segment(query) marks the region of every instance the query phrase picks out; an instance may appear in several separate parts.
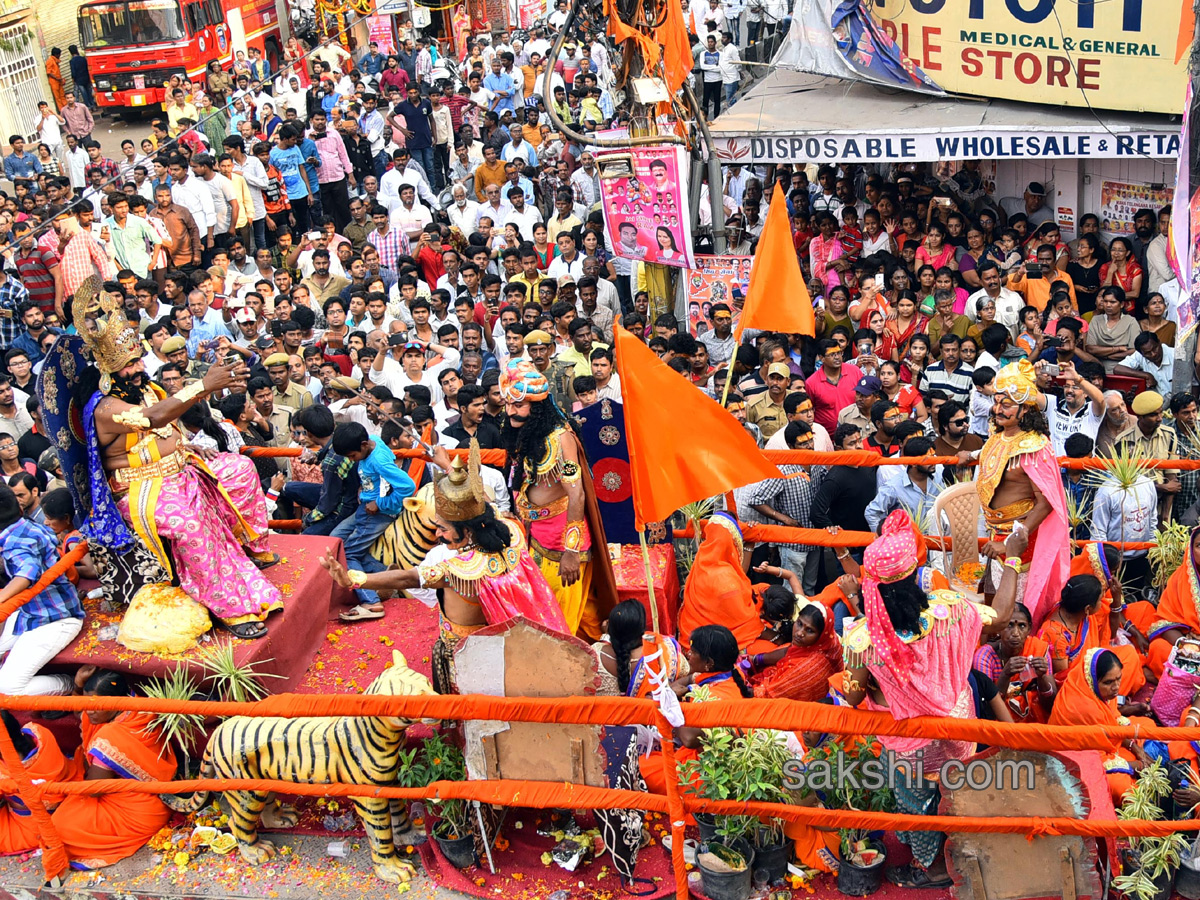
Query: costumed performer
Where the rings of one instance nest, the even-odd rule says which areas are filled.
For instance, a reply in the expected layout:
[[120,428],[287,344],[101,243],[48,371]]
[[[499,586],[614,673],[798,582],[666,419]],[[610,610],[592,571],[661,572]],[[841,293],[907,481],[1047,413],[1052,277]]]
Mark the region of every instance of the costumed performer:
[[422,564],[414,568],[369,574],[344,568],[331,552],[319,561],[337,583],[346,588],[377,590],[437,589],[441,624],[433,655],[433,679],[435,690],[442,694],[456,692],[453,664],[454,647],[465,637],[489,625],[498,624],[518,616],[563,634],[571,633],[553,593],[525,545],[521,528],[515,521],[498,516],[486,497],[480,471],[479,443],[472,438],[468,464],[459,457],[452,460],[444,447],[434,447],[432,461],[445,472],[434,484],[435,522],[439,546],[433,549]]
[[[1026,531],[1016,531],[1006,538],[1003,572],[991,607],[974,604],[961,594],[951,590],[924,591],[917,582],[918,540],[908,513],[898,509],[884,521],[880,536],[864,552],[862,592],[866,617],[845,631],[844,699],[855,707],[864,702],[869,710],[887,710],[896,720],[924,716],[974,718],[974,699],[967,677],[980,637],[1000,634],[1013,613],[1020,557],[1027,545]],[[881,736],[880,741],[893,754],[896,795],[899,811],[915,815],[935,815],[941,795],[936,773],[949,760],[966,760],[977,749],[973,741]],[[912,848],[913,863],[888,871],[888,881],[903,887],[945,887],[951,884],[943,853],[945,834],[928,831],[908,831],[897,836]],[[913,762],[919,759],[926,774],[923,783],[913,783]]]
[[[143,349],[138,332],[127,323],[118,297],[99,291],[100,281],[91,277],[77,290],[71,310],[84,350],[95,364],[78,373],[71,405],[80,412],[86,454],[67,480],[80,507],[91,512],[81,531],[88,540],[121,553],[140,543],[166,575],[176,577],[181,588],[240,639],[266,636],[265,617],[283,606],[280,591],[259,572],[280,560],[268,547],[266,499],[252,462],[246,457],[187,445],[178,418],[193,405],[216,391],[245,384],[247,369],[241,361],[213,365],[203,379],[169,397],[149,380],[142,361]],[[44,370],[38,386],[47,412],[59,413],[58,380],[48,381]],[[65,346],[59,358],[67,358],[71,348]],[[57,354],[64,335],[51,351]],[[71,444],[70,435],[58,435]]]
[[500,387],[506,406],[507,419],[502,435],[510,466],[509,485],[515,508],[528,529],[530,551],[557,598],[569,630],[593,641],[601,639],[602,623],[617,603],[616,585],[589,467],[577,435],[551,396],[549,381],[527,360],[510,360],[501,375]]
[[[64,843],[73,868],[91,869],[112,865],[136,853],[170,818],[171,812],[158,795],[143,793],[117,793],[90,796],[74,794],[65,798],[52,815],[52,821]],[[155,714],[148,712],[101,710],[82,713],[82,745],[76,756],[84,780],[128,779],[143,781],[169,781],[176,775],[177,761],[169,742],[153,726]],[[85,695],[97,697],[128,697],[132,692],[123,674],[84,666],[75,676]]]
[[[1049,725],[1122,725],[1137,724],[1153,727],[1155,722],[1149,718],[1123,716],[1117,706],[1121,688],[1122,665],[1116,654],[1105,648],[1093,648],[1084,652],[1080,664],[1072,668],[1058,693],[1049,721]],[[1119,806],[1125,793],[1131,789],[1140,769],[1150,762],[1140,741],[1129,739],[1121,741],[1113,739],[1103,762],[1114,806]]]
[[1056,601],[1068,576],[1070,547],[1066,500],[1059,467],[1050,442],[1048,424],[1041,409],[1034,368],[1026,359],[1003,367],[997,375],[991,415],[992,433],[980,452],[976,483],[989,540],[981,552],[992,560],[984,581],[995,585],[1000,576],[1000,560],[1005,558],[1004,540],[1020,523],[1029,535],[1027,549],[1023,555],[1017,594],[1032,614],[1035,627],[1039,626]]
[[[62,782],[78,780],[82,776],[73,760],[62,752],[53,734],[39,723],[31,722],[22,728],[12,714],[5,710],[0,712],[0,716],[29,777],[35,782]],[[39,845],[39,833],[28,808],[17,793],[0,794],[0,855],[4,856],[36,850]],[[53,812],[63,798],[58,795],[42,795],[48,811]],[[0,778],[11,778],[8,766],[0,760]]]
[[711,516],[704,527],[704,536],[685,584],[683,603],[679,611],[679,640],[685,650],[689,650],[692,632],[705,625],[718,624],[728,628],[733,634],[740,650],[749,647],[761,632],[761,625],[750,580],[743,567],[743,541],[740,528],[735,518],[727,512],[718,511]]

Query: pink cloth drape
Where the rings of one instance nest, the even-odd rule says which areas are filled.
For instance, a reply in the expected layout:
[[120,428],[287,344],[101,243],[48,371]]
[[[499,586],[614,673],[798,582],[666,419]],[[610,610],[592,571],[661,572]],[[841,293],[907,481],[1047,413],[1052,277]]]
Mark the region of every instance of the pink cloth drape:
[[1019,463],[1032,482],[1051,504],[1054,510],[1038,527],[1023,601],[1033,617],[1034,630],[1038,628],[1043,620],[1058,602],[1062,588],[1069,576],[1070,562],[1070,548],[1067,504],[1061,478],[1061,472],[1051,446],[1047,445],[1037,452],[1020,456]]

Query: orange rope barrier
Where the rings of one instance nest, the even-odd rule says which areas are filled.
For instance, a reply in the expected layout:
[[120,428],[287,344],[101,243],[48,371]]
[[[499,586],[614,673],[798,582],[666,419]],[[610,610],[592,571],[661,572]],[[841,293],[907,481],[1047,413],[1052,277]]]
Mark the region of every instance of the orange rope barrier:
[[[307,451],[298,447],[260,447],[242,446],[241,454],[254,458],[271,458],[298,457]],[[481,451],[481,462],[486,465],[503,466],[506,460],[506,450],[486,449]],[[420,449],[394,450],[397,459],[421,459],[428,462],[431,458]],[[446,448],[451,457],[459,456],[465,460],[470,449]]]
[[[930,464],[948,466],[976,466],[976,460],[961,465],[956,457],[882,457],[874,452],[865,450],[824,452],[801,450],[764,450],[763,454],[770,461],[779,464],[868,467],[903,465]],[[1200,460],[1170,459],[1148,459],[1143,461],[1147,468],[1178,470],[1200,470]],[[1098,458],[1075,459],[1068,457],[1058,457],[1057,461],[1060,467],[1075,470],[1101,470],[1105,468],[1105,460]]]
[[[181,793],[198,790],[256,790],[311,796],[466,799],[508,806],[640,809],[667,813],[671,818],[677,898],[687,898],[686,868],[682,861],[683,815],[694,811],[776,818],[830,828],[844,827],[1018,833],[1027,835],[1142,836],[1200,830],[1200,821],[1080,821],[1073,818],[916,816],[848,810],[827,810],[751,801],[711,801],[681,794],[672,731],[654,702],[620,697],[508,698],[476,696],[283,695],[251,703],[161,700],[132,697],[0,697],[0,705],[10,709],[129,710],[251,716],[386,715],[409,718],[472,719],[591,724],[656,724],[666,737],[661,750],[668,788],[666,796],[565,783],[512,781],[438,782],[415,789],[342,784],[304,784],[262,779],[206,779],[191,781],[145,782],[117,779],[22,786],[21,776],[27,779],[19,759],[13,769],[21,796],[37,801],[41,791],[94,796],[127,793]],[[683,705],[686,723],[695,727],[735,726],[838,733],[898,735],[965,740],[1032,750],[1105,749],[1123,738],[1186,740],[1200,738],[1200,728],[1140,728],[1136,726],[1047,726],[924,717],[897,721],[885,713],[782,700],[742,700]],[[51,849],[42,859],[49,879],[62,872],[61,862]],[[39,818],[38,827],[50,847],[55,837],[51,821],[45,831]],[[0,736],[0,753],[7,759],[16,755],[7,751]]]
[[31,586],[0,604],[0,626],[4,623],[11,614],[22,607],[44,590],[52,582],[78,561],[87,553],[88,547],[86,541],[81,540],[74,546],[57,562],[44,572],[42,576]]

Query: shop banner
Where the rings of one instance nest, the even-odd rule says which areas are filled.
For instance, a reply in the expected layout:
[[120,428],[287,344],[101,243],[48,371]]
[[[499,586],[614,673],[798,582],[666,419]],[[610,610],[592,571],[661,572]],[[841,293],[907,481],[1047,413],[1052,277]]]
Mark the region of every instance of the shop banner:
[[696,255],[694,267],[687,272],[688,316],[688,330],[693,337],[698,337],[711,329],[710,312],[712,304],[723,303],[729,305],[735,317],[734,328],[737,324],[737,316],[747,291],[752,262],[752,256],[724,256]]
[[868,132],[802,133],[777,137],[714,133],[716,154],[723,163],[751,164],[810,162],[912,162],[979,159],[1000,160],[1056,160],[1078,158],[1177,158],[1181,136],[1178,131],[1154,130],[1109,133],[1104,131],[1054,130],[1030,128],[1019,131],[975,131],[958,135],[941,131],[921,133],[910,130],[892,133],[881,131]]
[[519,27],[523,29],[531,29],[536,21],[547,13],[545,0],[515,0]]
[[873,13],[902,52],[944,91],[1029,102],[1105,109],[1178,114],[1182,112],[1183,88],[1193,26],[1193,0],[1109,0],[1105,2],[982,0],[874,0]]
[[1110,237],[1119,235],[1131,237],[1135,234],[1133,220],[1137,211],[1144,208],[1154,210],[1156,223],[1158,210],[1171,203],[1174,195],[1174,187],[1154,186],[1142,183],[1131,183],[1103,180],[1101,186],[1101,204],[1099,212],[1101,231]]
[[681,145],[664,145],[596,153],[600,174],[602,207],[607,228],[615,254],[623,258],[684,268],[694,268],[694,258],[690,233],[690,214],[686,181],[688,160]]

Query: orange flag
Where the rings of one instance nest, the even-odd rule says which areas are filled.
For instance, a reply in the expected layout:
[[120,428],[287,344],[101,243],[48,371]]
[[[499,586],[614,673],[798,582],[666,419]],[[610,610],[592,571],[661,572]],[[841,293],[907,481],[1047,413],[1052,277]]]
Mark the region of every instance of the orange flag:
[[654,352],[618,324],[614,329],[616,362],[623,396],[636,527],[663,520],[681,506],[763,479],[783,477],[779,470],[763,456],[755,442],[736,419],[684,377],[665,365]]
[[747,328],[815,336],[815,319],[811,299],[796,255],[784,193],[777,182],[753,261],[745,303],[736,329],[735,338],[739,340],[743,330]]
[[672,95],[679,90],[694,66],[694,62],[687,27],[684,20],[681,0],[666,0],[663,24],[654,31],[657,42],[662,45],[662,58],[666,83],[669,91]]

